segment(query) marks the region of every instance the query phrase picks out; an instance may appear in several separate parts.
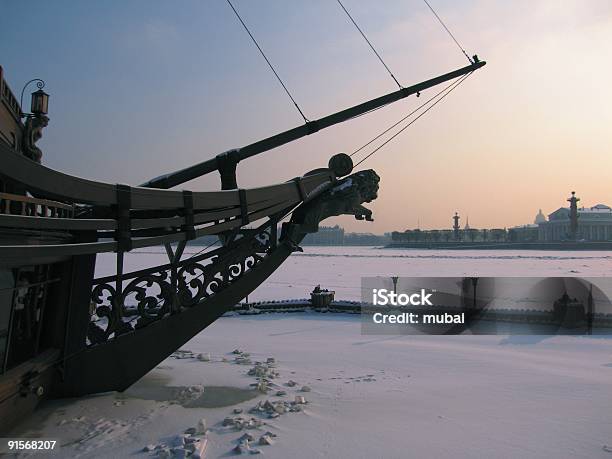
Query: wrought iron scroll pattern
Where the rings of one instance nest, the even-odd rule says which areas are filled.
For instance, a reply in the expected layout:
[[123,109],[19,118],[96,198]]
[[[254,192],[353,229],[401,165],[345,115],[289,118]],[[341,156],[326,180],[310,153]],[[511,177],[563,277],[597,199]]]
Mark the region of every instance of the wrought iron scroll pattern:
[[228,246],[184,260],[137,272],[121,275],[120,291],[117,291],[117,282],[108,277],[94,281],[91,298],[91,319],[87,334],[87,340],[90,345],[101,344],[120,335],[143,327],[188,308],[203,304],[209,298],[229,287],[251,269],[261,263],[276,245],[276,219],[272,219],[256,230],[245,230],[243,234]]

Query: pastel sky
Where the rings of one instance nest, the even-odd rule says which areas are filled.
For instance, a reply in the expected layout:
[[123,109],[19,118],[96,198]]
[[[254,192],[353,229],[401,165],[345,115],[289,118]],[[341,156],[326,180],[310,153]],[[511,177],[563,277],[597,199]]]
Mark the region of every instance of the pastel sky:
[[[359,232],[379,232],[415,228],[449,228],[454,211],[469,217],[471,227],[506,227],[531,222],[540,207],[547,214],[563,205],[571,190],[576,190],[583,204],[612,203],[612,3],[608,0],[429,0],[470,54],[476,53],[489,64],[365,164],[381,176],[379,199],[372,205],[375,223],[358,222],[348,217],[328,221]],[[0,18],[0,63],[15,94],[30,77],[45,78],[50,99],[50,123],[41,141],[46,165],[72,174],[105,181],[137,184],[165,172],[175,170],[300,124],[302,121],[224,0],[148,1],[36,1],[3,3]],[[313,119],[395,89],[395,85],[335,1],[234,0],[237,7],[309,119]],[[466,61],[421,0],[383,1],[343,0],[402,84],[408,85],[465,65]],[[327,164],[328,158],[338,152],[351,152],[422,102],[415,97],[240,163],[239,185],[249,187],[281,182]],[[184,188],[209,191],[220,186],[216,175],[189,182]]]

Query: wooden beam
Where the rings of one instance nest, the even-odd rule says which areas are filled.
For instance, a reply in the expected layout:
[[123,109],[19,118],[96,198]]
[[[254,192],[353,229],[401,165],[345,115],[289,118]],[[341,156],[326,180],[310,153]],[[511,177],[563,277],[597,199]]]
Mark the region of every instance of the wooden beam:
[[168,189],[219,169],[221,163],[231,157],[237,162],[275,148],[339,123],[344,122],[350,119],[425,90],[434,86],[470,73],[484,66],[487,62],[479,61],[467,66],[436,77],[359,104],[288,130],[238,149],[228,151],[211,159],[178,171],[157,177],[141,185],[145,187]]

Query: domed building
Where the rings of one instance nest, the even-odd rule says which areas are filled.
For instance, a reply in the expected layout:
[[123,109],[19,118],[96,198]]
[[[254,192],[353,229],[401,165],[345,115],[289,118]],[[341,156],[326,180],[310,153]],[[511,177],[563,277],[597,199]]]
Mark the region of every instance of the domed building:
[[[604,204],[598,204],[589,208],[583,207],[575,209],[576,213],[576,240],[593,241],[612,241],[612,208]],[[562,207],[548,215],[548,221],[538,222],[539,233],[537,238],[541,241],[553,241],[574,240],[571,236],[572,228],[571,207]],[[538,221],[539,213],[535,220]]]
[[546,218],[542,211],[542,209],[539,209],[538,213],[535,218],[534,220],[534,224],[538,225],[541,223],[542,223],[546,222]]

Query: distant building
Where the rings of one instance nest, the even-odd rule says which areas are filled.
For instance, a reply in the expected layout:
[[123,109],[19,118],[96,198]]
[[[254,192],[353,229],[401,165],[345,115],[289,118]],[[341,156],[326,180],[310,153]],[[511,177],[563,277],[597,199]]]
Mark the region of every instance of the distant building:
[[392,233],[392,243],[405,244],[417,243],[414,245],[443,242],[549,242],[572,241],[612,241],[612,208],[601,203],[589,208],[578,206],[579,199],[573,191],[567,200],[570,205],[557,209],[546,217],[540,208],[534,219],[534,223],[516,226],[508,229],[504,228],[482,229],[471,228],[467,219],[463,229],[459,226],[460,216],[456,211],[452,218],[453,224],[450,229],[434,230],[415,229]]
[[539,237],[539,225],[534,223],[535,224],[529,224],[516,226],[508,229],[508,240],[512,242],[537,242]]
[[334,246],[378,246],[388,244],[391,240],[391,233],[386,233],[383,235],[378,235],[370,233],[353,233],[347,232],[340,226],[337,225],[332,227],[320,227],[317,233],[308,234],[303,241],[301,245]]
[[345,232],[344,229],[337,225],[330,227],[320,226],[318,232],[307,234],[302,243],[304,245],[316,245],[331,246],[344,245]]
[[[582,207],[577,209],[577,220],[576,239],[590,241],[608,241],[612,240],[612,208],[603,204],[598,204],[589,208]],[[558,209],[550,214],[547,221],[539,223],[539,241],[559,241],[571,239],[571,213],[569,207],[564,207]]]
[[389,243],[391,239],[388,235],[377,235],[370,233],[346,233],[344,240],[344,245],[351,246],[349,245],[358,246],[372,246],[385,245]]

